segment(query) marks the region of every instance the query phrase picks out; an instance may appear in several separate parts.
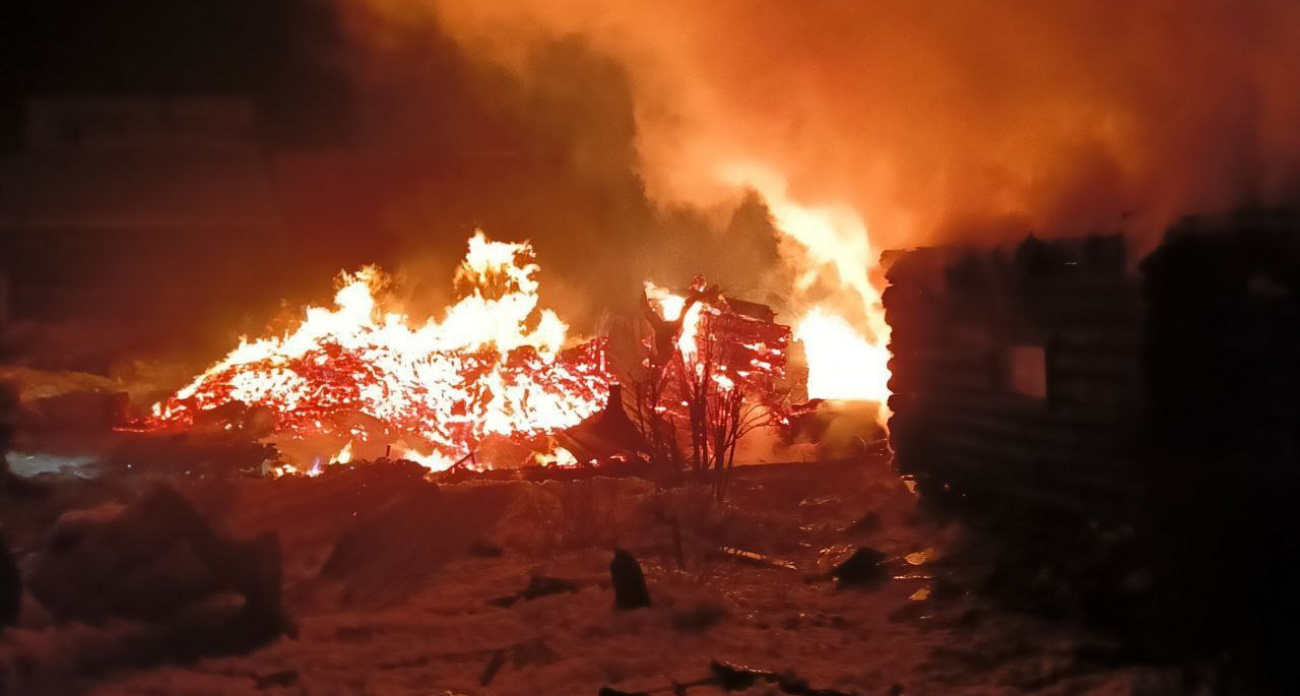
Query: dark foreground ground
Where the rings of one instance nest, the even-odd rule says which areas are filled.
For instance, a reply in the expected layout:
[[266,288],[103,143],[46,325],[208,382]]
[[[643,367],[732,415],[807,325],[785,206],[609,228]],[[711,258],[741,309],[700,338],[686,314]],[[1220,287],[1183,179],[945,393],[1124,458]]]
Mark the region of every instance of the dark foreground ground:
[[[1110,660],[1115,651],[1105,639],[996,608],[976,592],[990,570],[978,544],[956,524],[942,524],[919,511],[914,497],[884,463],[770,465],[739,470],[726,506],[711,504],[704,486],[666,488],[635,478],[536,483],[500,482],[433,486],[397,473],[359,469],[313,480],[180,481],[179,488],[224,532],[241,539],[276,530],[284,546],[285,604],[297,633],[243,655],[202,658],[178,665],[168,650],[118,657],[122,640],[158,628],[120,621],[100,626],[57,625],[28,597],[19,628],[6,632],[0,646],[0,694],[163,694],[592,695],[606,685],[626,691],[651,690],[705,676],[712,658],[797,673],[815,686],[858,694],[1187,694],[1183,669]],[[49,479],[47,495],[6,503],[0,517],[21,562],[40,549],[49,526],[61,512],[132,497],[147,484],[138,474],[89,480]],[[643,564],[654,604],[650,609],[615,611],[608,570],[613,548],[628,548]],[[878,549],[885,558],[879,581],[840,588],[827,574],[858,547]],[[534,583],[535,592],[520,596],[535,575],[562,581]],[[742,694],[775,694],[775,686],[757,685]],[[702,686],[689,692],[706,696],[720,691]]]

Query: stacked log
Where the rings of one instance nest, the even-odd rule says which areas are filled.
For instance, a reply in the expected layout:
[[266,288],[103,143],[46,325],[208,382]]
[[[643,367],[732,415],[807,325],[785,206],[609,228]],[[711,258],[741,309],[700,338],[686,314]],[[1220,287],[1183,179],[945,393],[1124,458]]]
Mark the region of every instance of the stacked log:
[[[892,330],[891,429],[899,469],[934,489],[946,489],[968,499],[1018,497],[1032,502],[1096,511],[1117,508],[1130,499],[1134,487],[1126,475],[1145,414],[1141,359],[1142,315],[1138,281],[1125,270],[1123,237],[1111,236],[1047,243],[1031,237],[1013,248],[986,250],[960,248],[922,249],[894,256],[883,301]],[[1041,355],[1043,392],[1017,385],[1008,361],[1017,354]]]
[[[914,476],[929,496],[1009,513],[992,527],[1007,544],[991,587],[1002,595],[1045,596],[1029,569],[1051,568],[1047,576],[1070,578],[1065,605],[1161,649],[1193,645],[1206,654],[1232,655],[1249,670],[1294,673],[1293,652],[1284,649],[1300,611],[1293,590],[1300,578],[1291,561],[1300,550],[1300,517],[1293,513],[1300,489],[1300,216],[1258,211],[1182,221],[1141,265],[1142,279],[1124,269],[1122,238],[1107,237],[1046,243],[1031,238],[1011,250],[925,249],[893,255],[884,302],[892,333],[891,432],[898,469]],[[1040,347],[1043,384],[1007,368],[1006,355],[1036,356]],[[1066,537],[1055,524],[1063,520],[1084,533]],[[1138,575],[1147,578],[1146,590],[1130,584]]]

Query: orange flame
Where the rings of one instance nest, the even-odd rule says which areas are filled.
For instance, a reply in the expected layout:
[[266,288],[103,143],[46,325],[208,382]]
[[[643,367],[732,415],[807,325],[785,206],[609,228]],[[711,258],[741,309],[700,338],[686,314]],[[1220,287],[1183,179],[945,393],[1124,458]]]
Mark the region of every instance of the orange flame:
[[347,464],[351,462],[353,457],[352,446],[354,445],[350,439],[343,448],[330,459],[330,464]]
[[889,352],[884,346],[870,342],[842,317],[814,308],[796,326],[795,337],[803,342],[809,370],[807,388],[810,398],[875,401],[884,404],[888,398]]
[[[603,342],[597,340],[563,351],[568,327],[551,309],[539,309],[537,267],[528,243],[491,242],[479,231],[469,242],[468,254],[455,276],[463,295],[440,319],[414,325],[405,314],[384,311],[375,295],[385,278],[376,267],[342,275],[334,309],[308,307],[298,327],[280,337],[241,341],[238,347],[165,402],[154,405],[150,426],[191,426],[198,415],[233,403],[263,409],[274,415],[277,431],[337,433],[364,442],[381,438],[414,438],[420,442],[402,455],[435,470],[447,469],[491,434],[525,440],[575,425],[600,410],[608,396],[610,379],[603,366]],[[374,423],[367,427],[343,424],[343,419],[361,415]],[[334,460],[351,458],[351,442]]]
[[686,317],[681,316],[686,304],[686,298],[650,281],[644,281],[646,296],[657,308],[661,317],[670,322],[682,319],[681,329],[676,341],[676,345],[687,365],[693,363],[698,351],[698,335],[702,313],[706,307],[705,302],[697,302],[686,310]]
[[534,461],[539,465],[545,467],[555,467],[564,468],[577,467],[580,463],[574,455],[566,448],[557,446],[552,452],[546,453],[539,453],[534,456]]
[[[808,291],[815,285],[834,289],[831,306],[819,302],[796,323],[795,336],[804,343],[809,368],[808,397],[816,398],[871,401],[880,403],[882,425],[889,412],[884,408],[889,396],[888,341],[890,333],[885,317],[880,289],[871,279],[869,272],[880,262],[860,215],[852,206],[831,204],[810,206],[792,200],[784,177],[760,164],[724,168],[722,179],[756,190],[764,197],[776,227],[792,242],[782,250],[799,272],[796,291]],[[846,316],[862,317],[852,322]]]

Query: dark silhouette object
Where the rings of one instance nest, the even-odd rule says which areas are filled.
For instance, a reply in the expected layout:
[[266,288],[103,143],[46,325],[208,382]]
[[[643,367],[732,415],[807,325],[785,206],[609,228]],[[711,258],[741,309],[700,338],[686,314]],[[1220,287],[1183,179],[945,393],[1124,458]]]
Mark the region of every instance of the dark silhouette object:
[[884,563],[886,556],[879,551],[868,547],[860,547],[852,555],[832,570],[831,575],[840,586],[849,586],[872,587],[879,585],[886,578]]
[[779,672],[755,669],[731,663],[714,660],[710,665],[710,676],[692,681],[679,683],[675,682],[669,686],[641,692],[625,692],[606,686],[599,691],[599,696],[647,696],[658,693],[686,694],[688,689],[701,686],[708,686],[727,693],[746,691],[761,683],[774,686],[782,693],[794,696],[852,696],[846,692],[830,689],[812,688],[806,679],[792,672]]
[[20,611],[22,592],[21,578],[17,564],[8,547],[7,541],[4,536],[0,533],[0,631],[15,624]]
[[626,610],[642,608],[652,606],[643,571],[638,561],[627,551],[619,549],[615,553],[610,565],[611,578],[615,596],[615,605],[617,609]]
[[851,696],[845,692],[827,689],[813,689],[807,680],[793,673],[780,673],[764,670],[759,670],[725,662],[715,661],[710,664],[710,669],[713,674],[713,682],[722,690],[729,693],[748,690],[756,684],[762,682],[775,685],[781,692],[795,696]]
[[489,600],[490,605],[504,607],[509,607],[520,601],[529,601],[539,598],[558,594],[578,592],[580,585],[575,581],[547,576],[535,575],[530,578],[528,585],[520,592],[510,595]]

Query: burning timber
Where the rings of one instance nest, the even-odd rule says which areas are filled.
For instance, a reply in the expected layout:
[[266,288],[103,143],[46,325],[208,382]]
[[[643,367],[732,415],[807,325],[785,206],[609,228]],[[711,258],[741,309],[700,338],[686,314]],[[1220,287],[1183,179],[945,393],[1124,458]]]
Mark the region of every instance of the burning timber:
[[[308,307],[301,322],[281,337],[247,340],[172,396],[155,404],[150,415],[123,424],[121,430],[141,433],[142,461],[149,460],[150,443],[161,443],[164,454],[173,441],[148,437],[175,433],[196,444],[206,433],[211,444],[257,441],[275,446],[277,454],[260,458],[263,473],[320,475],[326,467],[360,460],[415,461],[432,470],[453,473],[536,464],[565,466],[648,462],[677,469],[688,460],[696,470],[724,471],[734,464],[738,442],[752,429],[791,426],[786,362],[791,332],[767,306],[728,297],[699,277],[681,296],[648,283],[643,300],[644,335],[623,343],[639,344],[633,356],[610,357],[606,336],[574,344],[566,340],[567,326],[551,311],[539,308],[537,270],[529,245],[491,242],[480,234],[470,240],[468,253],[456,276],[459,300],[439,319],[416,325],[385,302],[386,279],[376,268],[341,277],[334,309]],[[634,384],[632,403],[626,403],[620,379]]]
[[226,429],[243,428],[258,437],[273,435],[287,450],[309,438],[334,438],[341,448],[331,463],[350,460],[355,443],[383,450],[401,439],[401,456],[441,471],[465,459],[484,440],[494,437],[537,445],[555,431],[575,425],[598,411],[608,398],[610,379],[604,365],[604,342],[597,340],[566,348],[568,328],[552,310],[539,308],[537,266],[529,245],[491,242],[480,233],[473,237],[456,277],[459,299],[440,320],[416,324],[378,299],[386,280],[375,268],[342,277],[334,309],[308,308],[300,325],[282,337],[245,342],[174,395],[158,405],[139,425],[145,429],[190,428],[208,421]]

